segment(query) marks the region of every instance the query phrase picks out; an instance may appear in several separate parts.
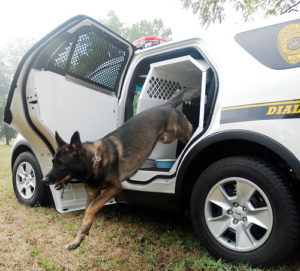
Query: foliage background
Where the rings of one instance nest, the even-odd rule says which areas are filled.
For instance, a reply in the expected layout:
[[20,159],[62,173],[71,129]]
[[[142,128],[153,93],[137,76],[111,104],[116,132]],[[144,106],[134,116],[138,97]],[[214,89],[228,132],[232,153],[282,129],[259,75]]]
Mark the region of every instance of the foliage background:
[[112,10],[108,12],[108,19],[100,19],[99,21],[110,29],[112,30],[126,39],[132,42],[137,39],[148,36],[154,36],[159,37],[166,40],[171,40],[172,30],[169,28],[165,28],[162,19],[155,19],[152,21],[145,20],[141,20],[129,26],[128,26],[123,22],[121,22],[115,11]]
[[193,13],[198,15],[202,25],[207,27],[211,24],[217,21],[220,23],[225,19],[226,7],[232,7],[241,14],[245,21],[248,21],[250,17],[256,13],[261,13],[266,16],[273,15],[282,15],[282,14],[294,11],[298,11],[299,0],[226,0],[181,0],[184,7],[193,11]]
[[21,58],[26,52],[33,44],[35,40],[29,39],[31,40],[21,39],[15,39],[14,41],[7,43],[5,47],[0,50],[0,138],[4,138],[7,145],[11,142],[9,141],[16,136],[16,132],[11,128],[4,124],[4,111],[6,102],[12,79],[18,64]]

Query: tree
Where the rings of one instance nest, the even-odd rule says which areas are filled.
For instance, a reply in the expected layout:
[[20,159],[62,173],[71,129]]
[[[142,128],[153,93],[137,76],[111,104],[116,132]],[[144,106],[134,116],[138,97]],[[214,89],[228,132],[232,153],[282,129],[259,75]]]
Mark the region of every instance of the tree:
[[7,43],[4,49],[2,50],[1,55],[1,59],[5,65],[5,74],[11,82],[16,69],[21,59],[29,49],[35,42],[35,40],[31,39],[17,38]]
[[111,30],[120,35],[121,36],[125,37],[126,35],[126,28],[124,27],[124,23],[122,23],[116,14],[116,12],[112,10],[107,13],[108,18],[103,20],[99,20],[100,22]]
[[8,145],[12,137],[14,137],[15,133],[14,130],[3,124],[4,114],[4,110],[6,102],[8,90],[9,88],[9,79],[7,75],[7,68],[1,59],[0,60],[0,138],[1,138],[5,137],[6,141],[6,145]]
[[126,26],[123,22],[122,23],[114,11],[108,11],[108,19],[100,20],[101,23],[126,39],[132,42],[137,39],[147,36],[156,36],[162,38],[166,40],[171,40],[172,30],[169,28],[165,28],[161,19],[155,19],[152,21],[142,20],[130,26]]
[[203,26],[205,25],[208,26],[216,21],[222,22],[225,17],[225,10],[224,8],[226,3],[232,3],[234,7],[237,11],[241,11],[243,17],[246,21],[249,20],[250,16],[259,11],[263,11],[264,15],[276,15],[285,13],[293,11],[297,11],[297,7],[300,3],[300,0],[228,0],[230,1],[222,0],[182,0],[184,8],[191,8],[194,14],[199,14],[200,21]]
[[8,79],[6,72],[6,67],[2,59],[3,57],[1,53],[0,54],[0,98],[4,96],[7,92],[8,85],[9,81],[9,77]]
[[154,19],[153,22],[148,21],[146,20],[142,20],[134,24],[130,27],[128,27],[126,32],[127,34],[127,39],[132,42],[137,39],[148,36],[154,36],[159,37],[166,40],[170,40],[170,39],[172,32],[170,28],[165,28],[161,19]]
[[10,82],[11,82],[16,69],[19,62],[21,58],[25,53],[32,45],[34,41],[32,40],[17,39],[7,44],[5,48],[0,52],[0,138],[5,138],[6,144],[8,145],[11,139],[16,136],[16,132],[11,128],[4,124],[4,111],[7,98],[10,86]]

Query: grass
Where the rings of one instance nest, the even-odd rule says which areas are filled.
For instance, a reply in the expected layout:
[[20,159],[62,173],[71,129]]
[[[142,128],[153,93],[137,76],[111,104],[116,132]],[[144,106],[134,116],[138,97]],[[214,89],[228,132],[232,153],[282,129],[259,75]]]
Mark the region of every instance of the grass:
[[[142,208],[137,206],[117,205],[104,207],[99,213],[96,218],[90,234],[78,249],[70,252],[65,250],[64,246],[74,238],[83,217],[83,211],[61,214],[57,213],[54,208],[46,208],[39,206],[32,208],[19,204],[14,195],[11,183],[10,162],[10,147],[0,145],[0,270],[113,270],[136,271],[141,270],[184,271],[188,270],[245,271],[260,271],[264,269],[252,268],[246,265],[225,263],[221,260],[213,259],[197,240],[189,223],[180,215]],[[279,266],[268,270],[272,271],[295,270],[300,270],[300,262],[292,262],[283,266]]]
[[11,171],[10,160],[11,146],[1,144],[0,147],[0,180],[9,180],[11,177]]

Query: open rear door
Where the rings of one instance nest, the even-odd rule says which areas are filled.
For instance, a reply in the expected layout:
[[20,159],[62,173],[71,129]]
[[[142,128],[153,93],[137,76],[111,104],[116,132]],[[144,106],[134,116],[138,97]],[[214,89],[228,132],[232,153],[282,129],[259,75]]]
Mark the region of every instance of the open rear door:
[[[54,134],[56,130],[65,141],[69,141],[74,131],[78,130],[83,141],[98,139],[117,127],[118,113],[118,95],[128,66],[134,52],[134,46],[130,43],[92,19],[85,16],[77,16],[64,23],[36,44],[22,59],[13,80],[5,110],[5,122],[13,127],[24,136],[32,147],[45,175],[51,167],[51,161],[56,145]],[[68,205],[72,206],[72,210],[83,206],[76,207],[73,203],[66,203],[56,207],[60,212],[69,209]]]

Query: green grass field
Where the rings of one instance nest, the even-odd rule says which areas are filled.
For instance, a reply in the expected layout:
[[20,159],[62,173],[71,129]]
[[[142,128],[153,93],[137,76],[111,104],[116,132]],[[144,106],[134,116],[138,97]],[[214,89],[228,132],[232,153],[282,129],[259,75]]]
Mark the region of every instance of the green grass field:
[[[264,270],[259,268],[254,269],[242,264],[232,265],[213,259],[199,243],[193,232],[189,222],[181,215],[129,205],[117,205],[104,207],[97,216],[89,235],[77,250],[70,252],[63,247],[74,238],[79,228],[84,213],[81,211],[64,214],[57,213],[53,207],[45,208],[39,206],[32,208],[19,204],[15,197],[11,183],[10,160],[10,153],[11,147],[0,145],[0,270],[125,270],[183,270],[216,270],[220,271],[251,270]],[[300,263],[294,261],[283,266],[274,267],[268,270],[300,270]]]

